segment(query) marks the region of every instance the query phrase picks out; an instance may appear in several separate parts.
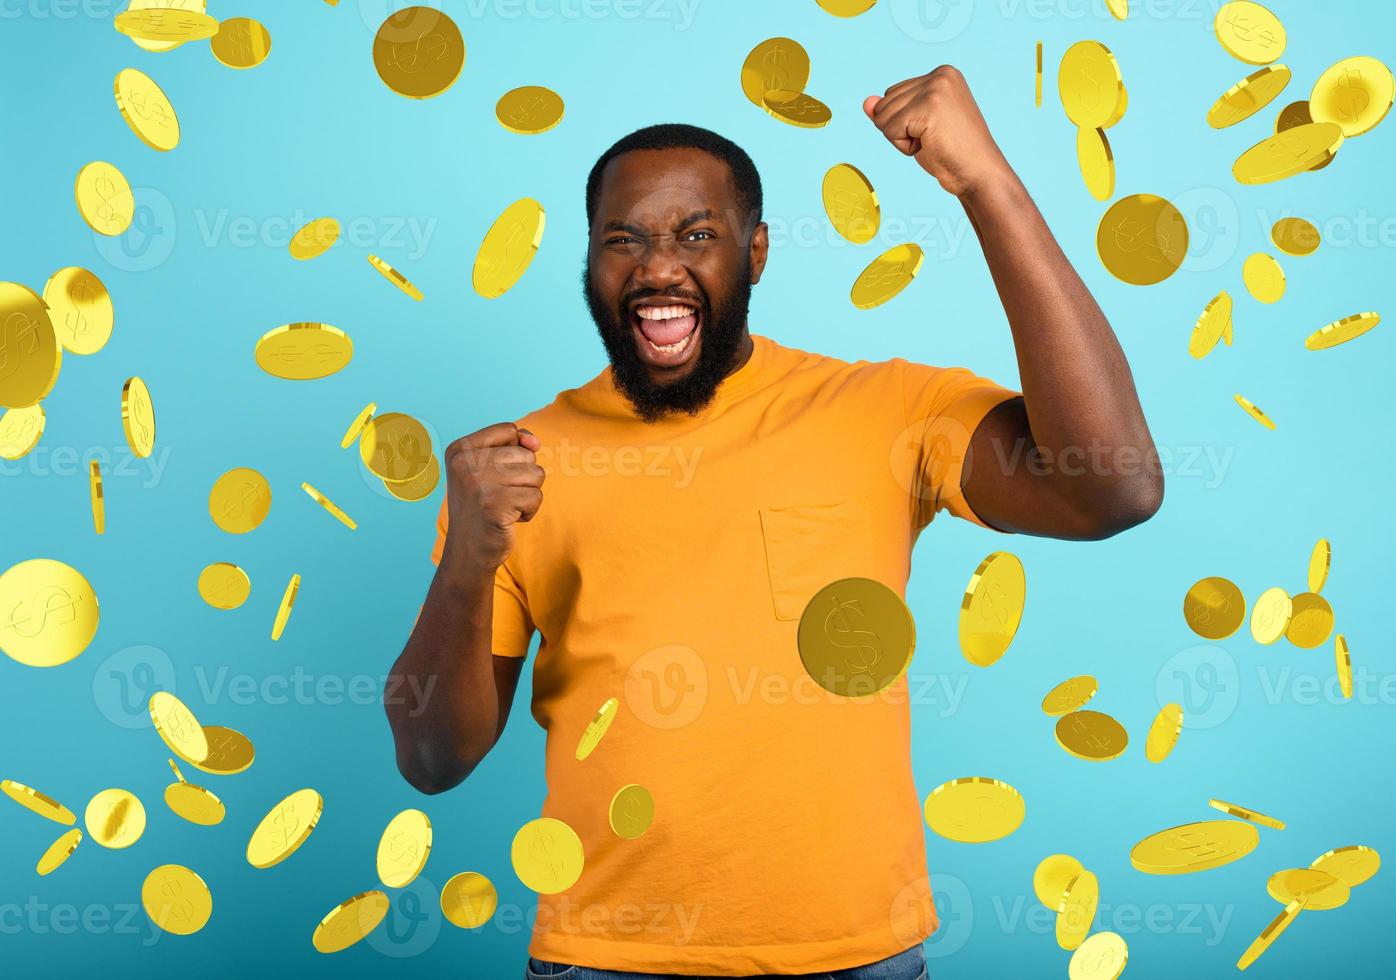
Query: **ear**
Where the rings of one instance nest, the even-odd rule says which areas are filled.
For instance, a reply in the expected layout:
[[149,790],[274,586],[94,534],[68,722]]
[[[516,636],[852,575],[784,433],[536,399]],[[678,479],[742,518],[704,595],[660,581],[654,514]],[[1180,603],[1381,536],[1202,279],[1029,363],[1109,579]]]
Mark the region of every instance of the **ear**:
[[768,228],[766,222],[760,222],[753,231],[750,246],[751,283],[753,286],[760,282],[767,260],[769,247]]

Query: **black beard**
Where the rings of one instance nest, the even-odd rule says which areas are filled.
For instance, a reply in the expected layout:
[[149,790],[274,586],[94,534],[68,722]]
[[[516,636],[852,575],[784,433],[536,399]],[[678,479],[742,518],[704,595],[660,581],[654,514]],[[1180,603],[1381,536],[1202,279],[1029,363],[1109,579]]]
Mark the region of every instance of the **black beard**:
[[652,381],[638,351],[630,325],[629,302],[652,295],[671,295],[658,291],[633,293],[623,298],[620,309],[610,309],[593,288],[588,260],[582,275],[584,295],[611,364],[615,386],[626,398],[643,421],[653,423],[669,413],[682,412],[696,416],[710,403],[739,350],[746,325],[751,291],[749,257],[733,288],[718,307],[714,308],[705,296],[693,297],[700,309],[701,345],[697,362],[685,377],[671,384],[657,385]]

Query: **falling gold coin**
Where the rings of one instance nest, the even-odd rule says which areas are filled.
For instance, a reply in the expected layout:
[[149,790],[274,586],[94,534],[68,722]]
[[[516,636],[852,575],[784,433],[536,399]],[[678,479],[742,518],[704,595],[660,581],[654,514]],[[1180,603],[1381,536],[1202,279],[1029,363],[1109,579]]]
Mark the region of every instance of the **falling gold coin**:
[[821,128],[831,122],[832,114],[830,108],[818,99],[806,93],[792,90],[774,89],[763,94],[762,105],[771,116],[790,125],[802,128]]
[[1069,980],[1116,980],[1123,972],[1128,961],[1128,945],[1118,933],[1106,931],[1089,936],[1074,952],[1068,966]]
[[1376,58],[1360,56],[1343,60],[1327,69],[1316,82],[1309,100],[1312,118],[1317,122],[1335,123],[1342,127],[1345,136],[1354,137],[1368,132],[1383,120],[1391,108],[1396,91],[1396,80],[1388,67]]
[[587,725],[575,751],[576,760],[584,760],[593,752],[613,723],[617,714],[618,700],[612,697],[601,705],[592,721]]
[[967,585],[962,601],[958,627],[961,650],[966,660],[980,667],[992,666],[1007,650],[1020,626],[1026,599],[1026,579],[1022,562],[1009,552],[994,552],[985,558],[976,569]]
[[419,301],[423,300],[423,294],[416,286],[401,273],[381,258],[370,253],[367,257],[369,262],[380,274],[401,291],[413,299]]
[[138,138],[149,147],[158,151],[168,151],[177,147],[180,137],[180,127],[174,108],[161,88],[148,76],[137,69],[125,68],[116,75],[114,85],[115,100],[122,117]]
[[860,15],[876,4],[877,0],[817,0],[818,5],[827,12],[839,17],[848,18]]
[[1249,854],[1259,844],[1259,834],[1253,824],[1237,820],[1214,820],[1187,824],[1161,831],[1142,840],[1131,850],[1130,861],[1135,869],[1148,874],[1168,875],[1198,872],[1223,866]]
[[72,811],[40,791],[10,779],[0,780],[0,789],[22,806],[47,819],[70,826],[76,823],[76,817]]
[[177,782],[167,785],[164,792],[164,798],[167,805],[176,815],[194,824],[205,826],[212,826],[222,822],[226,814],[226,808],[217,795],[206,789],[186,782],[176,768]]
[[1196,359],[1205,358],[1221,340],[1231,324],[1233,305],[1232,297],[1225,291],[1221,291],[1204,309],[1193,329],[1189,342],[1189,354]]
[[811,678],[821,687],[835,694],[852,698],[869,696],[891,685],[905,673],[915,647],[915,623],[901,596],[887,585],[870,578],[852,577],[833,581],[814,594],[803,609],[797,632],[797,646],[802,664]]
[[380,26],[374,38],[372,56],[378,75],[391,90],[408,98],[425,99],[439,95],[451,87],[460,75],[466,56],[466,48],[458,27],[451,18],[439,10],[424,6],[413,6],[394,12]]
[[109,236],[117,236],[126,231],[133,219],[135,206],[132,190],[124,175],[112,164],[102,161],[95,161],[84,166],[78,173],[75,184],[75,195],[78,209],[85,222],[96,232]]
[[1306,911],[1320,911],[1336,909],[1347,903],[1352,890],[1349,885],[1336,876],[1326,871],[1309,868],[1297,868],[1278,871],[1270,877],[1267,883],[1267,893],[1282,905],[1297,900],[1304,905]]
[[210,49],[216,59],[227,67],[238,69],[248,69],[260,65],[267,57],[271,49],[272,41],[269,31],[260,21],[245,17],[235,17],[221,21],[217,34],[210,39]]
[[1234,57],[1249,64],[1263,65],[1272,63],[1283,54],[1287,41],[1285,29],[1279,19],[1261,4],[1242,0],[1221,5],[1214,20],[1215,33],[1223,48]]
[[1118,107],[1123,82],[1119,66],[1110,49],[1096,41],[1075,42],[1064,54],[1058,72],[1059,95],[1068,119],[1079,128],[1094,129],[1105,127]]
[[302,488],[312,499],[337,520],[353,531],[357,527],[357,523],[332,501],[307,482],[302,482]]
[[28,288],[16,283],[0,282],[0,351],[4,352],[0,364],[0,406],[13,409],[28,408],[36,405],[53,389],[60,371],[63,350],[43,300]]
[[418,476],[408,481],[398,482],[384,481],[384,487],[391,495],[400,500],[411,502],[423,500],[430,496],[438,486],[441,473],[440,464],[434,453],[426,469]]
[[89,462],[89,482],[90,500],[95,533],[100,534],[105,534],[105,505],[103,484],[99,461],[94,459]]
[[73,828],[63,834],[48,847],[37,863],[36,870],[39,875],[45,876],[51,873],[67,861],[81,842],[83,835],[81,830]]
[[1066,887],[1057,909],[1056,938],[1061,949],[1074,950],[1080,947],[1094,922],[1099,903],[1099,884],[1096,876],[1088,871],[1082,871]]
[[231,775],[243,772],[252,765],[255,758],[255,749],[249,739],[239,731],[221,726],[205,726],[204,730],[209,749],[208,755],[201,763],[185,758],[184,760],[203,772],[218,775]]
[[1284,635],[1289,625],[1293,611],[1292,599],[1283,588],[1274,587],[1267,590],[1257,599],[1252,611],[1251,622],[1251,631],[1255,641],[1267,645],[1275,642]]
[[505,129],[521,135],[537,135],[558,126],[564,116],[565,104],[560,95],[550,89],[540,86],[524,86],[510,91],[500,98],[496,106],[496,118]]
[[133,794],[123,789],[114,788],[101,791],[92,798],[85,811],[85,823],[89,837],[106,848],[119,849],[131,846],[142,836],[146,825],[146,812],[140,800]]
[[1327,539],[1320,538],[1316,543],[1312,551],[1307,571],[1307,583],[1310,592],[1320,593],[1327,580],[1331,565],[1331,546]]
[[350,425],[341,441],[341,448],[347,448],[359,438],[367,424],[377,411],[377,403],[370,402],[359,414]]
[[628,784],[616,792],[610,803],[608,814],[611,828],[621,838],[631,840],[641,837],[652,823],[654,816],[654,799],[646,788],[637,784]]
[[1239,183],[1257,185],[1284,179],[1324,165],[1336,154],[1344,139],[1342,128],[1335,123],[1315,123],[1291,128],[1267,138],[1244,152],[1233,165],[1233,175]]
[[1122,281],[1135,285],[1152,285],[1166,280],[1179,268],[1187,255],[1189,236],[1186,222],[1181,213],[1168,200],[1149,194],[1136,194],[1117,201],[1103,216],[1097,231],[1097,247],[1100,258],[1108,271]]
[[1284,635],[1295,645],[1305,649],[1317,648],[1327,641],[1334,627],[1334,615],[1331,606],[1326,599],[1314,592],[1306,592],[1293,596],[1291,617]]
[[1266,428],[1272,430],[1276,428],[1275,422],[1251,401],[1238,393],[1234,397],[1237,404],[1252,418]]
[[304,322],[284,325],[265,334],[256,344],[254,354],[258,366],[273,376],[288,380],[315,380],[334,374],[349,364],[353,354],[353,343],[346,333],[328,324]]
[[127,379],[123,387],[121,401],[123,430],[128,444],[136,456],[147,459],[153,452],[156,434],[155,417],[153,405],[149,390],[143,380],[137,377]]
[[1274,257],[1263,253],[1257,253],[1248,257],[1243,266],[1243,280],[1249,293],[1259,302],[1270,304],[1277,302],[1284,296],[1286,289],[1286,278],[1282,268]]
[[477,253],[472,270],[472,286],[478,294],[487,299],[499,298],[511,289],[525,273],[540,246],[546,225],[544,208],[533,198],[522,198],[505,209],[486,234]]
[[247,845],[246,856],[249,863],[256,868],[265,869],[281,863],[303,845],[316,826],[323,810],[323,799],[315,789],[305,788],[290,794],[271,809],[254,830]]
[[1171,753],[1179,738],[1183,727],[1184,713],[1181,704],[1171,703],[1163,706],[1156,716],[1147,735],[1145,747],[1147,760],[1154,763],[1160,763]]
[[1309,350],[1320,350],[1332,348],[1359,337],[1375,327],[1381,322],[1381,317],[1376,312],[1369,312],[1347,317],[1323,327],[1305,339],[1305,347]]
[[178,698],[166,691],[158,691],[150,696],[149,710],[156,732],[170,749],[181,757],[201,761],[207,757],[209,749],[204,730],[188,707]]
[[117,15],[114,21],[115,30],[137,39],[153,41],[189,41],[210,38],[218,32],[219,25],[217,20],[203,13],[161,7],[163,8],[129,9]]
[[851,164],[841,163],[832,167],[826,172],[822,186],[822,199],[827,216],[837,232],[847,240],[856,244],[865,244],[874,238],[880,225],[880,205],[876,192],[864,174]]
[[206,603],[216,609],[225,610],[233,610],[244,604],[250,594],[250,580],[245,571],[236,565],[224,562],[217,562],[206,566],[200,573],[197,587],[200,595]]
[[[152,8],[171,8],[189,11],[200,14],[206,13],[206,0],[129,0],[127,10],[140,10]],[[182,39],[155,41],[133,36],[132,40],[135,45],[147,51],[160,52],[171,50],[186,42]]]
[[8,409],[0,417],[0,458],[13,461],[23,458],[38,444],[46,425],[46,414],[41,406],[36,405],[25,408]]
[[1361,845],[1350,845],[1329,851],[1317,858],[1310,866],[1315,869],[1325,871],[1339,878],[1350,887],[1356,887],[1364,883],[1374,876],[1380,868],[1381,860],[1377,850]]
[[1338,634],[1335,639],[1335,657],[1337,673],[1342,694],[1345,699],[1351,699],[1353,688],[1352,666],[1349,646],[1344,635]]
[[432,828],[430,820],[422,810],[408,808],[400,812],[389,821],[380,839],[376,860],[378,877],[384,885],[391,888],[404,888],[415,880],[427,862],[432,846]]
[[498,904],[497,892],[492,882],[484,875],[474,872],[466,872],[453,876],[441,890],[440,907],[445,918],[461,929],[473,929],[486,924],[496,911]]
[[153,869],[144,880],[141,895],[142,904],[154,924],[164,931],[178,935],[190,935],[202,929],[210,919],[212,911],[212,895],[203,879],[189,868],[176,864],[166,864]]
[[1286,826],[1284,822],[1241,806],[1212,798],[1208,803],[1211,807],[1234,817],[1277,830],[1284,830]]
[[1278,249],[1292,256],[1304,256],[1314,253],[1321,243],[1321,237],[1317,228],[1309,221],[1295,216],[1278,220],[1272,227],[1271,239]]
[[1261,69],[1230,88],[1209,109],[1206,119],[1210,127],[1219,129],[1230,127],[1250,117],[1272,102],[1288,84],[1292,76],[1290,69],[1282,64]]
[[999,780],[985,777],[963,777],[940,785],[928,795],[923,810],[927,825],[940,836],[963,843],[983,843],[999,840],[1012,834],[1021,824],[1025,816],[1025,800],[1015,788]]
[[1035,47],[1035,72],[1034,103],[1035,107],[1041,107],[1043,98],[1044,45],[1042,41],[1037,41]]
[[271,639],[275,641],[279,640],[291,615],[299,589],[300,581],[300,573],[295,573],[291,577],[278,609],[271,632]]
[[1079,168],[1088,191],[1098,201],[1108,200],[1114,194],[1115,180],[1115,163],[1108,139],[1103,129],[1090,129],[1082,127],[1078,131],[1076,144]]
[[372,890],[355,896],[337,906],[320,921],[312,935],[312,944],[317,951],[328,954],[341,951],[354,945],[376,929],[386,916],[391,904],[385,893],[379,890]]
[[235,468],[222,475],[215,483],[210,493],[209,504],[210,517],[220,529],[233,534],[248,533],[260,525],[268,515],[271,504],[271,491],[269,483],[258,471],[247,468]]
[[803,91],[809,81],[810,59],[804,48],[796,41],[782,36],[762,41],[748,55],[741,70],[741,87],[747,98],[756,106],[763,107],[764,94],[773,90]]
[[43,300],[49,309],[49,316],[59,341],[66,350],[74,354],[87,355],[97,353],[106,345],[113,331],[114,315],[112,300],[104,284],[94,273],[80,267],[66,267],[54,273],[43,288]]
[[858,277],[851,290],[850,297],[854,306],[860,309],[872,309],[892,299],[907,287],[920,271],[924,261],[924,250],[916,243],[906,243],[889,249],[871,263]]
[[1303,902],[1293,901],[1266,927],[1247,949],[1237,963],[1239,969],[1244,970],[1254,963],[1290,925],[1303,909]]
[[1070,678],[1054,687],[1044,698],[1041,706],[1043,711],[1050,716],[1060,716],[1079,709],[1092,699],[1098,691],[1097,679],[1089,674]]
[[292,258],[303,261],[315,258],[325,253],[336,243],[340,235],[341,229],[339,222],[333,217],[324,217],[312,221],[298,229],[289,242],[288,249]]
[[1038,865],[1034,873],[1033,882],[1034,891],[1040,902],[1049,908],[1055,910],[1059,908],[1067,885],[1085,870],[1080,861],[1068,854],[1055,854],[1043,859]]
[[365,466],[380,479],[393,482],[406,482],[420,476],[430,463],[433,456],[430,437],[425,428],[418,420],[402,413],[387,413],[375,417],[366,424],[359,440],[360,456]]
[[570,888],[581,875],[585,861],[583,845],[577,834],[568,824],[554,818],[541,817],[525,823],[514,836],[511,847],[511,861],[516,874],[525,886],[541,894],[556,894]]
[[1089,710],[1078,710],[1060,718],[1055,728],[1057,741],[1069,754],[1090,761],[1109,761],[1123,754],[1128,744],[1128,734],[1121,724],[1112,717],[1103,713]]
[[30,559],[12,566],[0,576],[0,651],[19,663],[34,667],[55,667],[70,662],[87,648],[96,634],[100,616],[97,596],[83,575],[66,564],[49,559]]

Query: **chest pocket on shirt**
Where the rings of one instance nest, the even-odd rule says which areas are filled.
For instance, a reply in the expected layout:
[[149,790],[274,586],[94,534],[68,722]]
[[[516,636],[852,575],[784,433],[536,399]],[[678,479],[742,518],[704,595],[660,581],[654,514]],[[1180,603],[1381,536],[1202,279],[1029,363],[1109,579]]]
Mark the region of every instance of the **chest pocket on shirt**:
[[838,579],[862,573],[854,570],[864,564],[859,558],[868,546],[872,527],[865,497],[860,496],[822,503],[781,505],[759,508],[771,596],[776,619],[798,621],[811,597],[827,584]]

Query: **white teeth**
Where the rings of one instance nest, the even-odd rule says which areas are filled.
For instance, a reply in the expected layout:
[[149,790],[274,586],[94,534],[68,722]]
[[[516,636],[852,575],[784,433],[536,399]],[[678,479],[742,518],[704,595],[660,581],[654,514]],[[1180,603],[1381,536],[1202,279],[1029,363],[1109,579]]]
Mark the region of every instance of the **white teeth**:
[[648,320],[668,320],[691,315],[696,311],[691,307],[677,305],[664,307],[642,306],[636,308],[636,312],[639,317]]
[[645,337],[645,342],[655,350],[665,354],[681,353],[690,344],[697,331],[695,330],[676,343],[668,345],[659,345]]

